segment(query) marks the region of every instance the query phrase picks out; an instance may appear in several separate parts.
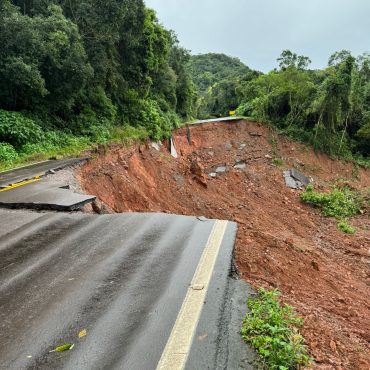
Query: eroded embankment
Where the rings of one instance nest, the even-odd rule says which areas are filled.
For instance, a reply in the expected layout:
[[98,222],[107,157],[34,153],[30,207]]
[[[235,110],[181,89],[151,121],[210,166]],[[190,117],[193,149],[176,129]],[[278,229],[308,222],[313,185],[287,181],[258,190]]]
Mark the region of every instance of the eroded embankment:
[[[228,219],[238,222],[239,228],[236,247],[236,258],[241,277],[256,287],[276,287],[281,290],[284,301],[295,306],[305,320],[303,331],[312,356],[316,359],[313,368],[328,369],[370,369],[370,296],[367,281],[369,277],[369,220],[368,211],[350,221],[358,230],[354,236],[348,236],[337,230],[335,220],[322,217],[319,211],[300,202],[299,191],[286,188],[282,174],[284,168],[297,168],[314,179],[316,188],[327,189],[336,179],[348,179],[352,187],[361,188],[370,185],[370,171],[358,170],[351,164],[332,160],[302,145],[274,135],[267,127],[253,123],[240,122],[209,124],[191,127],[191,146],[187,141],[186,129],[181,129],[173,134],[179,155],[179,159],[172,158],[164,146],[158,151],[149,145],[136,146],[128,149],[114,148],[87,163],[80,172],[81,183],[86,192],[96,195],[115,212],[140,211],[156,211],[190,215],[203,215],[210,218]],[[219,166],[227,166],[226,172],[213,177],[208,175]],[[285,159],[282,167],[272,165],[272,159],[279,156]],[[245,168],[237,169],[233,167],[237,161],[245,160]]]

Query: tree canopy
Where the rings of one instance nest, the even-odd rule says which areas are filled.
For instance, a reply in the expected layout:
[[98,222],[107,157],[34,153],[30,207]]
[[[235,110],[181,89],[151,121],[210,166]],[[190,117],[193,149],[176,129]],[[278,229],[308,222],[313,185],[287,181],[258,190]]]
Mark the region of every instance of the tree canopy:
[[[9,110],[30,112],[42,116],[54,117],[54,123],[73,129],[84,125],[84,121],[98,120],[102,118],[139,124],[138,108],[153,109],[168,122],[169,128],[176,124],[176,117],[191,117],[194,97],[194,90],[190,75],[185,67],[190,54],[180,46],[172,33],[160,25],[154,11],[145,7],[143,0],[67,0],[3,0],[0,10],[0,40],[2,47],[0,51],[0,108]],[[79,121],[79,125],[72,126],[70,121]],[[150,122],[139,122],[144,125]]]
[[329,58],[328,67],[322,70],[307,70],[309,58],[302,56],[298,56],[290,51],[285,50],[278,59],[280,69],[272,71],[238,87],[238,93],[240,101],[238,113],[259,120],[272,122],[285,132],[291,134],[295,137],[310,142],[318,148],[335,156],[342,155],[351,157],[351,152],[357,152],[364,155],[369,155],[370,151],[369,121],[370,113],[370,76],[369,72],[370,56],[365,54],[355,58],[346,50],[335,53]]

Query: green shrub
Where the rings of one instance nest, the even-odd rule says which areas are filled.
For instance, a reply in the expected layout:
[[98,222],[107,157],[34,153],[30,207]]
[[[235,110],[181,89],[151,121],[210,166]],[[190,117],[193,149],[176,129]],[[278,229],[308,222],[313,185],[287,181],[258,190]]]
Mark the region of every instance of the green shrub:
[[246,117],[253,117],[254,109],[255,108],[253,102],[248,101],[238,106],[238,107],[236,110],[236,114],[237,116]]
[[155,140],[159,140],[167,138],[171,135],[171,130],[178,125],[178,118],[176,114],[169,112],[165,113],[160,109],[159,105],[155,100],[149,99],[142,99],[135,101],[130,105],[130,109],[126,113],[127,122],[134,126],[140,126],[145,128],[151,138]]
[[0,141],[9,143],[15,147],[18,148],[25,144],[30,142],[35,143],[40,141],[44,138],[44,134],[42,128],[33,120],[24,116],[24,115],[18,112],[5,111],[0,109]]
[[357,165],[366,169],[369,169],[370,167],[370,159],[365,158],[362,156],[355,156],[354,159],[354,163]]
[[92,142],[100,143],[104,143],[108,141],[111,137],[112,135],[113,127],[111,123],[107,120],[105,119],[101,119],[92,123],[88,126],[87,126],[79,132],[84,136],[90,138]]
[[337,226],[338,230],[339,230],[347,234],[354,234],[356,231],[356,229],[350,225],[344,220],[340,222],[339,222]]
[[303,323],[302,319],[296,316],[292,307],[287,305],[281,306],[279,302],[279,294],[278,290],[268,291],[261,289],[257,298],[248,300],[248,307],[250,311],[246,316],[243,322],[241,333],[244,340],[251,345],[258,353],[262,360],[263,369],[275,370],[273,369],[281,370],[296,369],[301,366],[307,365],[310,361],[304,342],[304,338],[299,334],[298,329]]
[[305,190],[300,196],[302,201],[313,205],[317,207],[321,208],[323,215],[327,217],[334,217],[338,219],[347,218],[359,213],[360,209],[361,201],[358,195],[347,187],[342,189],[335,188],[329,193],[323,193],[315,192],[312,185],[308,185]]
[[12,145],[8,143],[1,143],[0,141],[0,162],[8,163],[10,164],[17,160],[18,159],[18,155],[16,151]]
[[299,141],[305,143],[312,143],[313,141],[313,132],[303,127],[298,127],[294,125],[292,125],[287,127],[280,130],[279,133],[287,136],[294,140]]

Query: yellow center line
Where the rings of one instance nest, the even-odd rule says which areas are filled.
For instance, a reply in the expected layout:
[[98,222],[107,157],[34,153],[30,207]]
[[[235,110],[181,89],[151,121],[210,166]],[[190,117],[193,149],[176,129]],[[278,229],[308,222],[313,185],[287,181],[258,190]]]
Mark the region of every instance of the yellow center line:
[[10,185],[2,189],[0,189],[0,192],[4,192],[10,190],[32,183],[36,182],[41,180],[40,176],[37,176],[32,179],[19,182],[15,184]]
[[184,369],[199,320],[206,296],[214,267],[226,229],[228,221],[216,220],[192,280],[190,288],[189,288],[163,353],[156,369],[159,370],[180,370]]

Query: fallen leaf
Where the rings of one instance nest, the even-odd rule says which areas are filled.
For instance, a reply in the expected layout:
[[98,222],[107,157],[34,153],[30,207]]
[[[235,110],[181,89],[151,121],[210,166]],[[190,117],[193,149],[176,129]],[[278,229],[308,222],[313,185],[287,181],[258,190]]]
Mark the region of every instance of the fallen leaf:
[[84,329],[80,331],[78,335],[79,338],[85,337],[87,334],[87,333],[86,329]]
[[65,344],[58,346],[53,350],[49,351],[50,353],[53,352],[63,352],[68,350],[72,350],[74,346],[74,344],[66,343],[68,344]]

